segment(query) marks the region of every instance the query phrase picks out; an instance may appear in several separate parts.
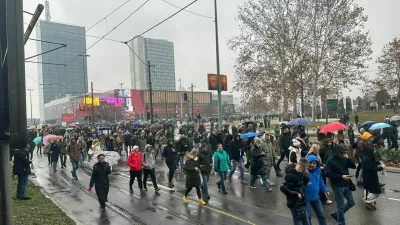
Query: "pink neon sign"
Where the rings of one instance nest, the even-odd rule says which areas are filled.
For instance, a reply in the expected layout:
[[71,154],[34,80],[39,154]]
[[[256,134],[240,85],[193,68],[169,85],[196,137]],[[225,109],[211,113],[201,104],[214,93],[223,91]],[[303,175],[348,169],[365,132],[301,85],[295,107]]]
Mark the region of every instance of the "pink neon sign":
[[124,98],[107,97],[100,97],[100,101],[103,102],[107,102],[105,103],[113,105],[117,107],[123,106],[125,102]]

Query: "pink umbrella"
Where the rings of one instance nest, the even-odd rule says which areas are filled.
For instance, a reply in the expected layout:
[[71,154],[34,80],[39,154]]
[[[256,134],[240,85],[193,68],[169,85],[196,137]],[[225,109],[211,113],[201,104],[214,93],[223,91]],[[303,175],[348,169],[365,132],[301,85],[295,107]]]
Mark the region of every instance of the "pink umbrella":
[[330,123],[321,128],[319,132],[321,133],[325,133],[334,132],[339,130],[343,130],[347,128],[347,126],[341,123],[337,122],[333,122],[331,123]]
[[51,135],[52,134],[45,136],[43,139],[43,144],[46,145],[53,141],[57,141],[62,139],[64,138],[63,136]]

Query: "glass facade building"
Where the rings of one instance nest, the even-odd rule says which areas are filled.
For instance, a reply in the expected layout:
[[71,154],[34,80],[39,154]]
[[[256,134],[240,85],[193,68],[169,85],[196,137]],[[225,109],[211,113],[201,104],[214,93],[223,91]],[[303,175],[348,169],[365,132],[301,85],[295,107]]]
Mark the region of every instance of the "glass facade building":
[[132,89],[145,90],[149,89],[148,80],[148,74],[149,70],[147,64],[149,60],[152,67],[151,68],[152,89],[162,91],[162,90],[171,91],[176,91],[175,73],[174,50],[174,46],[172,42],[166,40],[145,38],[143,37],[138,37],[129,42],[129,46],[134,50],[134,53],[129,49],[130,54],[131,86]]
[[[37,62],[42,62],[45,64],[38,64],[38,71],[40,114],[41,121],[44,122],[46,117],[44,107],[45,104],[53,100],[65,97],[67,95],[77,95],[84,94],[87,90],[88,86],[86,58],[78,55],[83,53],[86,48],[86,44],[85,27],[65,24],[41,20],[36,28],[37,39],[42,41],[37,41],[37,53],[43,53],[55,49],[63,44],[67,45],[66,47],[47,53],[37,57]],[[57,64],[69,64],[68,66],[56,65]]]

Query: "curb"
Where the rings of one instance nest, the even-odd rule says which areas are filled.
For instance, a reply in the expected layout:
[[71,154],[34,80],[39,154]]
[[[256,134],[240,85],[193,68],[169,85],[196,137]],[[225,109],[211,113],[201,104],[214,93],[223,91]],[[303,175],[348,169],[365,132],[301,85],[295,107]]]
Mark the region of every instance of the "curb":
[[396,173],[400,173],[400,168],[394,167],[385,167],[385,169],[387,172]]
[[46,196],[48,198],[58,207],[69,217],[74,221],[76,225],[84,225],[79,219],[72,214],[68,212],[67,211],[63,206],[63,205],[58,202],[55,198],[51,197],[51,194],[50,194],[43,188],[34,180],[37,177],[30,177],[29,175],[29,182],[31,182],[34,186],[39,187],[40,192]]

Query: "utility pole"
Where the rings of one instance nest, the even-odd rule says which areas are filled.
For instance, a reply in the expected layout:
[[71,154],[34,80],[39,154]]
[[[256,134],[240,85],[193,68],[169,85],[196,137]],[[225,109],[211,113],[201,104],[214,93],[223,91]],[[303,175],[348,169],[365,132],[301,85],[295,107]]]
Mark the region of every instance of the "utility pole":
[[91,90],[92,106],[92,126],[95,127],[95,120],[94,105],[94,97],[93,86],[93,82],[91,82]]
[[[33,120],[33,118],[32,113],[33,115],[32,110],[32,99],[31,92],[35,90],[31,88],[30,88],[26,90],[30,92],[30,112],[31,124]],[[35,123],[34,124],[35,126]]]
[[180,117],[182,121],[183,115],[183,107],[182,109],[183,105],[183,100],[182,100],[183,98],[181,90],[182,90],[182,83],[181,85],[182,78],[179,79],[180,83],[180,90],[179,88],[180,96]]
[[152,90],[151,73],[151,67],[152,67],[150,63],[150,61],[148,61],[148,65],[149,81],[149,89],[150,111],[150,115],[151,123],[152,125],[154,120],[153,117],[153,98],[152,100],[153,95]]
[[166,115],[165,113],[166,117],[167,120],[168,116],[168,107],[167,94],[167,90],[165,90],[165,98],[164,96],[166,107],[165,105],[166,109],[165,107],[166,111]]
[[194,119],[194,110],[193,106],[194,108],[194,104],[193,101],[194,103],[193,93],[193,89],[194,87],[192,82],[191,84],[191,117],[193,121]]
[[217,67],[218,87],[218,111],[219,129],[221,130],[223,126],[222,125],[222,112],[221,95],[222,87],[220,70],[219,53],[219,47],[218,28],[217,4],[217,0],[214,0],[215,20],[215,29],[216,49],[216,61]]
[[304,90],[303,75],[301,71],[300,75],[301,87],[301,117],[304,118]]
[[122,90],[122,86],[125,84],[123,83],[118,84],[120,85],[120,89]]
[[78,56],[81,56],[83,60],[83,73],[84,89],[84,99],[85,109],[85,113],[87,110],[87,104],[86,100],[87,88],[87,82],[86,65],[86,58],[90,56],[91,55],[83,54],[78,54]]

